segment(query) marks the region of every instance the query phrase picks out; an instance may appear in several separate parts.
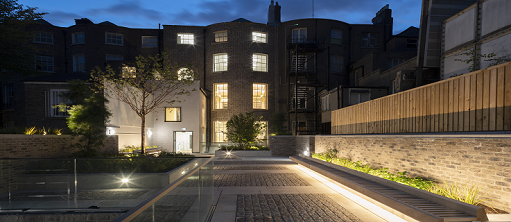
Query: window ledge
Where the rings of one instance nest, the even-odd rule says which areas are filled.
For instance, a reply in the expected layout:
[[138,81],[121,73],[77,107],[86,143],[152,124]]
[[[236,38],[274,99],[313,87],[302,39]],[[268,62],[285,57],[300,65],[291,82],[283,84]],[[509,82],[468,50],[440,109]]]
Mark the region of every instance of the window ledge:
[[33,43],[43,44],[52,45],[56,45],[54,43],[50,43],[42,42],[33,41]]
[[267,71],[257,71],[253,70],[253,72],[258,73],[270,73]]
[[110,43],[106,43],[104,44],[110,45],[123,46],[125,45],[122,44],[118,44]]
[[252,43],[261,44],[269,44],[266,42],[260,42],[252,41]]
[[213,71],[213,73],[223,73],[229,71],[227,70],[223,71]]

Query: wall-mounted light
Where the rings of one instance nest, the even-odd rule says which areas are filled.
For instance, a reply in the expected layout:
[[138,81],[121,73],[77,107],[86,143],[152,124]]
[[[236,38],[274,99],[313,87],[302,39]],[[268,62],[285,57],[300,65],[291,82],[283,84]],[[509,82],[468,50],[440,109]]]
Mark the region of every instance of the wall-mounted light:
[[127,178],[123,178],[121,181],[124,183],[128,183],[129,181],[129,179]]
[[152,136],[152,131],[150,130],[147,131],[147,136],[150,137]]
[[185,131],[186,130],[188,129],[186,128],[181,128],[181,130]]
[[115,130],[112,128],[107,128],[107,130],[106,134],[109,135],[114,135],[115,134]]

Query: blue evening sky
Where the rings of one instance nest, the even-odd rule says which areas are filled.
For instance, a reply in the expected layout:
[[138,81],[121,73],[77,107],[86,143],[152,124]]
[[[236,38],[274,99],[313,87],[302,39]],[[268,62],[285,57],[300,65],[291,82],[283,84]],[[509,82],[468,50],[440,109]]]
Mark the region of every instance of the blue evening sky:
[[[88,0],[84,1],[64,0],[18,0],[18,3],[32,7],[39,7],[38,12],[48,12],[44,19],[56,26],[66,27],[74,25],[74,19],[81,18],[88,18],[95,23],[109,21],[117,25],[132,28],[158,28],[158,23],[165,25],[195,25],[202,26],[215,23],[231,21],[241,17],[254,22],[266,23],[268,6],[271,0],[130,0]],[[394,35],[412,26],[418,27],[420,22],[421,0],[314,0],[314,17],[339,20],[352,24],[371,24],[371,20],[382,7],[388,4],[393,11],[394,25]],[[279,3],[282,7],[282,21],[312,17],[312,0],[280,0]]]

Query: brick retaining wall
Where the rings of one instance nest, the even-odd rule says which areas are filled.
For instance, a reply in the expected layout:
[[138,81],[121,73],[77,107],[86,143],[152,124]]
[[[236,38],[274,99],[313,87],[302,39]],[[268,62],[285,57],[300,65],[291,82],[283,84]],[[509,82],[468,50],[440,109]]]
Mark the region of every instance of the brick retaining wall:
[[[354,161],[361,161],[376,167],[387,167],[392,172],[398,172],[407,171],[409,176],[419,176],[441,182],[445,180],[450,181],[456,181],[460,183],[471,182],[481,187],[483,192],[488,192],[487,196],[494,200],[494,207],[511,212],[511,134],[428,134],[404,135],[360,135],[338,136],[315,136],[314,149],[317,154],[333,148],[338,150],[338,156],[350,158]],[[297,147],[310,146],[311,140],[306,141],[298,136],[295,141],[290,137],[272,137],[270,150],[276,150],[283,154],[285,149],[290,153],[297,152]]]

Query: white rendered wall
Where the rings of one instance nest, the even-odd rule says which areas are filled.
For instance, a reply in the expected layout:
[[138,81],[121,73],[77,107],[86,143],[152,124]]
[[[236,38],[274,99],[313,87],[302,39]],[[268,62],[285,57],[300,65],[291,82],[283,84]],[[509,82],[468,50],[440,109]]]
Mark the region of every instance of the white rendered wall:
[[470,65],[466,63],[459,61],[455,61],[455,59],[458,59],[465,60],[469,58],[469,56],[461,55],[455,56],[457,55],[451,55],[451,56],[444,58],[444,73],[442,77],[442,79],[447,79],[453,77],[453,75],[460,75],[464,74],[469,73],[469,69],[468,69]]
[[497,30],[511,24],[511,0],[489,0],[484,2],[483,1],[482,10],[482,36]]
[[[497,55],[494,58],[504,57],[511,61],[511,33],[506,34],[508,35],[501,36],[497,38],[487,42],[484,42],[481,46],[481,54],[485,54],[487,55],[491,53],[495,53]],[[481,69],[483,69],[489,67],[493,61],[485,61],[484,57],[481,61]]]
[[475,39],[476,8],[476,6],[468,11],[445,23],[445,52],[455,47],[473,40]]

